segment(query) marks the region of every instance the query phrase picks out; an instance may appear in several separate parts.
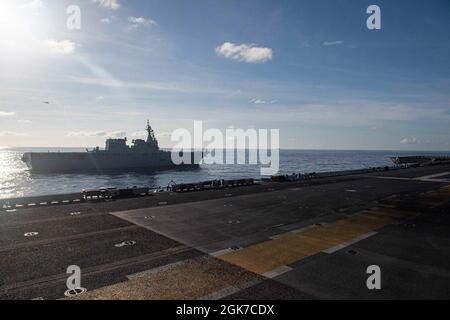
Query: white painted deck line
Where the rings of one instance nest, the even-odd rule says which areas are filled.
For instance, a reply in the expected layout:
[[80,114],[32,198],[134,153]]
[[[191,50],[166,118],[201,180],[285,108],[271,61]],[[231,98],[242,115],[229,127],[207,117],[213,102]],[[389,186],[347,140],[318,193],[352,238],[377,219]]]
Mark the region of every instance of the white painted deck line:
[[[399,177],[381,176],[367,176],[365,177],[372,178],[380,179],[393,180],[412,181],[431,182],[443,183],[447,183],[450,182],[450,179],[441,179],[431,178],[430,176],[426,177],[408,178]],[[443,176],[448,174],[450,173],[445,173],[443,174],[439,174],[439,176]]]
[[322,251],[323,252],[329,254],[335,253],[336,252],[340,250],[356,243],[363,240],[373,236],[377,234],[377,232],[369,232],[371,233],[364,234],[358,237],[346,242],[342,243],[338,245]]
[[236,249],[228,248],[211,253],[209,253],[210,256],[217,257],[230,253],[240,251],[238,250],[242,250],[242,248],[240,246],[239,249]]
[[417,181],[430,182],[445,183],[449,183],[450,181],[450,179],[421,179]]
[[231,286],[215,292],[200,298],[197,300],[218,300],[236,293],[256,285],[262,283],[263,281],[264,280],[258,278],[258,279],[253,280],[245,283],[241,285]]
[[410,181],[414,181],[417,179],[415,178],[408,178],[400,177],[384,176],[367,176],[365,177],[372,178],[380,179],[397,180]]
[[271,271],[264,273],[263,276],[267,278],[272,279],[277,277],[285,273],[289,272],[293,270],[293,268],[286,266],[281,266]]
[[441,173],[425,176],[414,178],[420,180],[425,180],[437,178],[443,176],[450,175],[450,172],[444,172],[442,173]]
[[[279,234],[269,237],[269,239],[274,240],[280,239],[280,238],[291,235],[296,234],[309,230],[313,228],[318,227],[317,225],[311,225],[303,228],[293,230],[280,234]],[[326,223],[320,223],[323,225],[328,224]]]
[[126,276],[129,279],[127,280],[132,280],[138,278],[144,277],[152,274],[156,274],[161,272],[164,271],[168,270],[184,263],[186,261],[180,261],[175,263],[169,264],[155,268],[144,271]]

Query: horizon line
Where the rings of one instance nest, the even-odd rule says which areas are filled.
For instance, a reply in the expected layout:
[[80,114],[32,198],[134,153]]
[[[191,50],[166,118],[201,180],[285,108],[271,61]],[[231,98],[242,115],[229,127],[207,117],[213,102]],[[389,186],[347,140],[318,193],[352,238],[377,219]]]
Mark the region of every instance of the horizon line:
[[[279,148],[280,151],[384,151],[389,152],[393,151],[408,152],[450,152],[450,149],[433,150],[415,149],[386,149],[382,148],[378,149],[368,149],[346,148]],[[10,151],[28,149],[92,149],[97,147],[92,147],[70,146],[67,147],[57,146],[0,146],[0,150],[8,150]],[[225,148],[222,150],[256,150],[254,149],[241,148],[229,149]],[[160,147],[160,149],[166,150],[172,148]],[[205,151],[208,148],[204,148]]]

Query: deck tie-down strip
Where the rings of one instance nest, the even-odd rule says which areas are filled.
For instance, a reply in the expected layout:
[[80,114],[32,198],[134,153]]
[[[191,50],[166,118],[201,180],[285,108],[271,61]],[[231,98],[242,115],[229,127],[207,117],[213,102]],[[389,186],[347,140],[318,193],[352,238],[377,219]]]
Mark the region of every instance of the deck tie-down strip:
[[321,252],[333,253],[343,248],[374,235],[376,230],[415,214],[403,211],[381,208],[377,208],[372,211],[366,211],[354,216],[339,220],[333,223],[312,228],[296,234],[287,234],[284,236],[250,246],[236,252],[231,252],[216,257],[241,267],[252,272],[262,275],[269,273],[283,266],[289,265],[303,259]]
[[108,299],[149,300],[160,299],[169,300],[192,299],[218,299],[235,293],[264,281],[265,279],[235,266],[214,258],[208,255],[198,257],[189,259],[130,276],[128,281],[115,284],[94,290],[73,298],[76,299]]

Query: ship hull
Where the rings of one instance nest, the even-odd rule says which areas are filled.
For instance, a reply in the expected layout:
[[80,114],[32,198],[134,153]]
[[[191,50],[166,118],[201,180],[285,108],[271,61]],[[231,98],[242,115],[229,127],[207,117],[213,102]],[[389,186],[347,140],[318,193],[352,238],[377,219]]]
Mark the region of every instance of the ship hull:
[[97,173],[128,172],[157,171],[177,169],[193,169],[198,168],[202,157],[198,154],[190,153],[191,162],[177,165],[172,162],[171,153],[164,151],[159,151],[154,153],[143,154],[137,153],[113,154],[105,152],[67,153],[25,153],[22,159],[27,165],[31,172],[36,173]]
[[392,157],[391,159],[394,163],[398,165],[409,164],[420,164],[433,163],[450,162],[450,157],[448,156],[404,156],[402,157]]

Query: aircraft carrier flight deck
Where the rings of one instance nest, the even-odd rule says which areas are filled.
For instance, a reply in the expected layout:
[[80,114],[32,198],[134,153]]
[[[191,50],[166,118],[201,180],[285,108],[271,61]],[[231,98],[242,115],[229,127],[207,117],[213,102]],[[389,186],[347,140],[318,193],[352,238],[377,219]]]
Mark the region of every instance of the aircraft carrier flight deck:
[[[143,197],[107,200],[73,202],[75,195],[66,201],[62,195],[47,200],[49,205],[32,205],[0,210],[0,299],[201,299],[429,299],[450,299],[450,164],[441,164],[407,169],[371,172],[297,181],[265,182],[253,185],[194,192],[165,192]],[[73,265],[81,268],[83,292],[66,297],[67,268]],[[381,290],[369,290],[367,286],[367,268],[373,265],[379,266],[381,273]]]

